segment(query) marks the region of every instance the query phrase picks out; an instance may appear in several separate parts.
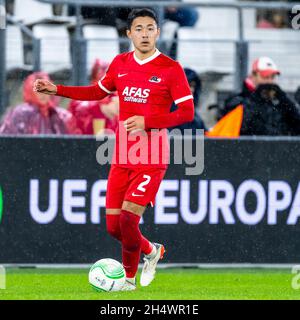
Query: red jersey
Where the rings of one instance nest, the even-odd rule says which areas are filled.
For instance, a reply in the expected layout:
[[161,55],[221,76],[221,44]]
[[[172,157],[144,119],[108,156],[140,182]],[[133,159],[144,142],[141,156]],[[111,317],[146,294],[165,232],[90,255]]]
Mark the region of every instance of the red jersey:
[[[149,167],[166,168],[169,154],[169,146],[166,128],[171,127],[187,122],[192,121],[194,113],[192,101],[193,97],[185,73],[179,63],[156,50],[154,54],[148,58],[143,60],[138,59],[134,52],[124,53],[115,57],[104,76],[98,83],[99,88],[94,88],[79,90],[82,86],[72,90],[62,86],[58,86],[58,95],[66,96],[78,99],[88,97],[92,100],[117,91],[119,96],[120,104],[119,127],[116,133],[116,143],[113,163],[125,167]],[[147,134],[143,136],[141,132],[131,133],[126,132],[122,122],[135,115],[145,116],[145,130]],[[178,110],[170,112],[173,101],[178,105]],[[153,133],[150,129],[160,129]]]

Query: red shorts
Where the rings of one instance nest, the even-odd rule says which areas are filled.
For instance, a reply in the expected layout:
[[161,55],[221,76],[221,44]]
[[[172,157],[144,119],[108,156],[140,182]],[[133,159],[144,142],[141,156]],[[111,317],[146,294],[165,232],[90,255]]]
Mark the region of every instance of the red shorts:
[[106,196],[106,208],[111,209],[117,209],[122,208],[123,201],[129,201],[145,207],[149,204],[154,205],[154,200],[160,184],[165,174],[166,169],[154,168],[145,169],[143,168],[129,168],[112,165],[109,173]]

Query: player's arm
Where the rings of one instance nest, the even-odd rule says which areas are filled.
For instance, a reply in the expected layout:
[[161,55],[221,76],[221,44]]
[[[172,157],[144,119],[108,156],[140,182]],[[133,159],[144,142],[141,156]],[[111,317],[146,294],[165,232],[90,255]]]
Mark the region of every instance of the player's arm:
[[56,85],[47,80],[37,79],[34,84],[34,91],[46,94],[52,95],[56,95],[69,98],[76,100],[90,101],[97,100],[101,100],[109,94],[106,90],[101,89],[99,85],[85,86],[70,86]]
[[97,84],[89,86],[70,86],[56,85],[47,80],[43,80],[39,79],[35,81],[33,90],[42,93],[52,95],[56,95],[73,99],[78,100],[89,101],[100,100],[104,98],[109,94],[116,90],[115,85],[115,71],[117,63],[117,58],[115,58],[110,65],[104,77]]
[[189,96],[188,100],[181,102],[177,104],[178,109],[175,111],[170,113],[158,115],[149,116],[143,117],[145,116],[133,116],[127,119],[124,123],[124,125],[127,131],[131,131],[140,129],[144,130],[145,129],[151,129],[158,128],[156,129],[174,127],[182,124],[187,122],[191,122],[194,118],[194,106],[193,99]]
[[145,128],[147,129],[158,128],[158,129],[163,128],[168,128],[178,126],[185,123],[193,121],[194,115],[194,105],[192,97],[189,97],[189,99],[183,102],[178,103],[177,105],[178,109],[176,111],[166,114],[156,115],[145,117]]

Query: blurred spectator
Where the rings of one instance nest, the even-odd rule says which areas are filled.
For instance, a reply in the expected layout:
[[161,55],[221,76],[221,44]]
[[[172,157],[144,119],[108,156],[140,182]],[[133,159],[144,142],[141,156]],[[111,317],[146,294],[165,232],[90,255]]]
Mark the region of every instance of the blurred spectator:
[[242,135],[258,135],[271,136],[300,135],[300,110],[298,106],[291,101],[278,85],[274,84],[261,84],[256,89],[244,102],[231,111],[218,121],[216,125],[207,132],[206,131],[206,136],[211,137],[217,137],[236,138]]
[[[101,133],[106,129],[106,133],[109,130],[115,131],[118,125],[119,103],[118,95],[114,93],[99,101],[81,101],[71,100],[69,107],[69,111],[73,114],[76,119],[78,128],[80,128],[82,134],[94,135]],[[91,76],[91,83],[94,84],[96,83],[104,76],[109,64],[101,60],[97,59],[94,64],[92,69]]]
[[244,111],[242,124],[240,134],[243,135],[300,135],[300,111],[297,107],[287,96],[285,92],[283,92],[279,86],[275,84],[263,84],[258,86],[256,90],[251,94],[249,98],[244,101],[243,106]]
[[198,11],[193,7],[167,7],[165,10],[165,19],[173,21],[178,22],[181,27],[193,27],[196,23],[198,21],[199,17]]
[[[255,60],[252,66],[252,74],[245,80],[242,92],[236,95],[229,97],[225,102],[225,107],[220,111],[221,119],[211,131],[210,136],[223,136],[227,133],[238,132],[238,135],[300,135],[300,111],[295,103],[288,98],[286,94],[276,83],[276,78],[280,73],[279,69],[271,59],[267,57],[262,57]],[[297,93],[294,98],[297,100]]]
[[[128,7],[122,7],[110,6],[103,7],[81,6],[81,14],[85,21],[86,22],[97,23],[104,25],[114,26],[117,28],[119,36],[128,40],[126,32],[127,28],[127,21],[128,15],[132,9],[129,2],[134,0],[128,0]],[[169,20],[173,21],[178,22],[180,26],[194,26],[196,23],[199,17],[198,11],[195,8],[187,6],[185,7],[168,7],[154,6],[152,7],[148,6],[158,14],[159,20]],[[120,43],[120,51],[125,52],[130,50],[130,42],[122,41]],[[75,5],[69,5],[68,10],[69,15],[75,15]],[[176,56],[176,44],[171,55],[174,57]],[[158,2],[161,0],[152,0]],[[179,2],[183,0],[177,0]]]
[[[81,13],[84,19],[96,19],[100,24],[104,25],[108,25],[117,26],[117,27],[121,36],[126,36],[127,20],[128,15],[132,8],[133,7],[120,7],[122,8],[114,7],[87,7],[83,6],[81,9]],[[163,12],[164,19],[173,21],[178,22],[180,26],[194,26],[196,23],[199,17],[198,11],[195,8],[188,6],[184,7],[166,7],[164,10],[162,7],[158,7],[150,8],[157,11],[162,10]],[[74,15],[75,11],[74,7],[70,6],[69,14]],[[129,3],[133,0],[128,0]],[[183,1],[181,0],[177,0],[178,2]],[[160,0],[153,0],[158,2]]]
[[273,60],[267,57],[260,57],[253,62],[251,75],[250,75],[245,79],[243,84],[242,91],[238,93],[229,96],[225,101],[223,107],[219,109],[218,113],[218,119],[222,118],[222,117],[235,108],[239,105],[244,103],[245,99],[249,97],[255,90],[255,88],[261,84],[269,84],[276,83],[276,78],[280,73],[280,72]]
[[285,22],[285,20],[282,14],[278,13],[274,13],[272,21],[273,21],[273,23],[274,27],[278,29],[282,28],[286,28],[287,26]]
[[[192,122],[186,123],[180,126],[176,127],[182,131],[185,129],[193,129],[193,135],[195,129],[202,129],[206,130],[204,123],[201,118],[198,109],[199,111],[199,102],[201,91],[201,81],[197,73],[193,70],[188,68],[184,68],[185,73],[191,89],[194,99],[194,107],[195,105],[194,112],[194,118]],[[177,107],[174,103],[171,108],[171,111],[175,111]]]
[[265,13],[261,15],[258,19],[257,26],[257,28],[271,29],[278,28],[285,28],[287,27],[286,20],[286,11],[285,13],[281,12],[266,11]]
[[10,108],[3,118],[0,127],[0,133],[11,134],[79,134],[80,130],[77,129],[75,120],[71,113],[62,108],[58,107],[58,98],[56,97],[39,93],[33,91],[33,84],[36,79],[46,79],[50,81],[48,74],[41,72],[37,72],[30,75],[25,79],[23,87],[23,95],[24,103],[13,108]]
[[[81,14],[84,19],[89,20],[95,20],[95,22],[100,24],[102,25],[106,25],[115,26],[118,13],[118,8],[116,7],[111,7],[107,6],[103,7],[83,6],[81,8]],[[68,14],[72,16],[75,15],[76,11],[76,7],[73,5],[69,5],[68,10]]]
[[6,0],[5,2],[6,12],[9,14],[13,15],[14,11],[14,0]]

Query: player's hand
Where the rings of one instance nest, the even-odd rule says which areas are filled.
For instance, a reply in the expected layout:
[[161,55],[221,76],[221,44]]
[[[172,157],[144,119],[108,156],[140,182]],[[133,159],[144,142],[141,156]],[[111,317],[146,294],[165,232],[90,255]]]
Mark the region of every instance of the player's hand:
[[145,128],[145,121],[143,116],[133,116],[124,121],[124,126],[127,132],[131,132],[135,130],[144,130]]
[[50,95],[54,95],[57,93],[57,89],[56,85],[55,85],[49,81],[44,79],[37,79],[34,83],[33,87],[33,91]]

